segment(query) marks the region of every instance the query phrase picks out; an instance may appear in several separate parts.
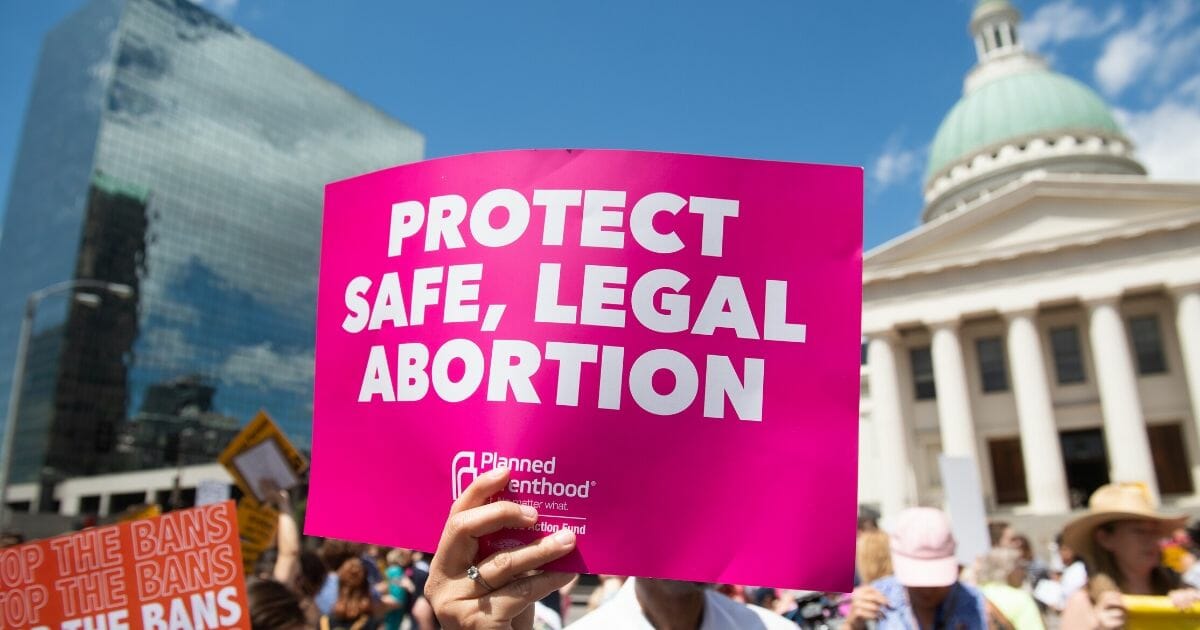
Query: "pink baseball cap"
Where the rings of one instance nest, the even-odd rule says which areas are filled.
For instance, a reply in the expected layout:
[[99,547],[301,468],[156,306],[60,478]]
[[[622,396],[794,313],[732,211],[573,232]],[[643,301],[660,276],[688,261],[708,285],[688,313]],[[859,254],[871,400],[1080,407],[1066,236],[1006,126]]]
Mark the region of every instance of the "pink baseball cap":
[[959,567],[955,556],[956,546],[948,518],[940,509],[918,507],[906,509],[897,515],[891,528],[890,539],[890,549],[894,575],[900,584],[907,587],[945,587],[957,582]]

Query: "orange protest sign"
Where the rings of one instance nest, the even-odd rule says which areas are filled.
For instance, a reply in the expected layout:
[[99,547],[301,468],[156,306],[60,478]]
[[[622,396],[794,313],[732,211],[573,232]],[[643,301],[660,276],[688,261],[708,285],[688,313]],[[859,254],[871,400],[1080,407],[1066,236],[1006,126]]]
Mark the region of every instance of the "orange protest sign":
[[20,628],[87,628],[165,630],[178,627],[181,619],[187,627],[250,629],[233,501],[188,510],[177,511],[158,518],[121,523],[0,550],[0,630]]
[[1124,595],[1123,599],[1127,616],[1125,629],[1130,630],[1163,630],[1189,628],[1193,629],[1200,628],[1200,605],[1195,605],[1187,610],[1181,610],[1173,605],[1170,598],[1158,596],[1140,596]]
[[264,551],[270,548],[278,526],[279,512],[269,505],[261,504],[247,494],[237,504],[237,521],[241,544],[244,570],[247,574],[251,574],[257,561]]
[[269,481],[281,489],[290,489],[299,483],[302,475],[308,468],[308,461],[290,442],[265,411],[260,411],[255,417],[231,442],[218,458],[219,462],[226,467],[237,484],[246,494],[255,496],[260,502],[266,498],[263,493],[263,481]]

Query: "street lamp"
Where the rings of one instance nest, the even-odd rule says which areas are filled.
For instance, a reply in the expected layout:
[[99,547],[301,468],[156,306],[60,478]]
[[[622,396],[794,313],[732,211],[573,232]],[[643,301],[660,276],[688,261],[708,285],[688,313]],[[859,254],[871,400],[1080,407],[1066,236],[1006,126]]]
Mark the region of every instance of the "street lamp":
[[[82,289],[89,291],[105,291],[120,299],[128,299],[134,296],[134,289],[129,285],[89,279],[77,279],[60,282],[32,292],[27,298],[18,341],[2,447],[0,451],[0,526],[7,527],[11,518],[7,504],[9,480],[16,421],[19,408],[27,359],[27,354],[37,306],[46,297],[57,294]],[[76,293],[76,301],[89,306],[98,306],[101,296],[90,292]]]
[[192,427],[185,427],[179,431],[176,437],[177,444],[175,458],[176,473],[174,479],[172,488],[169,499],[169,510],[177,510],[182,508],[182,489],[181,482],[184,463],[184,448],[186,441],[198,434]]

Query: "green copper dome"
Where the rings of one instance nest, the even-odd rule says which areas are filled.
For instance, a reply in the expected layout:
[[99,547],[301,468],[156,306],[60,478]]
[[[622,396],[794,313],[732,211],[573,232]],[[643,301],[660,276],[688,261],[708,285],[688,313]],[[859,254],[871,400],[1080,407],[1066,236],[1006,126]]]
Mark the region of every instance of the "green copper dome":
[[1088,87],[1071,78],[1045,70],[1033,70],[998,78],[982,85],[965,95],[949,112],[938,129],[931,147],[929,163],[926,172],[926,182],[947,167],[984,149],[1010,139],[1015,139],[1048,132],[1122,134],[1104,101]]

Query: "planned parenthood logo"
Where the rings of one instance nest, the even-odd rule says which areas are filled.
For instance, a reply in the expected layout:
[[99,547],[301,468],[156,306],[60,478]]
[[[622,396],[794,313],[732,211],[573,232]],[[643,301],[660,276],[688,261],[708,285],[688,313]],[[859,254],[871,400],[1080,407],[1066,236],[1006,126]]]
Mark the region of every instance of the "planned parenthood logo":
[[478,476],[479,472],[476,463],[476,453],[473,451],[461,451],[454,456],[452,463],[451,475],[452,481],[452,496],[455,501],[460,497],[464,489]]
[[597,485],[593,479],[579,482],[560,482],[553,479],[558,467],[557,456],[545,459],[510,457],[503,456],[495,452],[460,451],[453,457],[451,466],[452,498],[456,501],[478,475],[494,468],[506,468],[515,473],[531,473],[510,480],[507,486],[508,491],[518,494],[530,494],[548,497],[557,497],[589,498],[591,487]]

